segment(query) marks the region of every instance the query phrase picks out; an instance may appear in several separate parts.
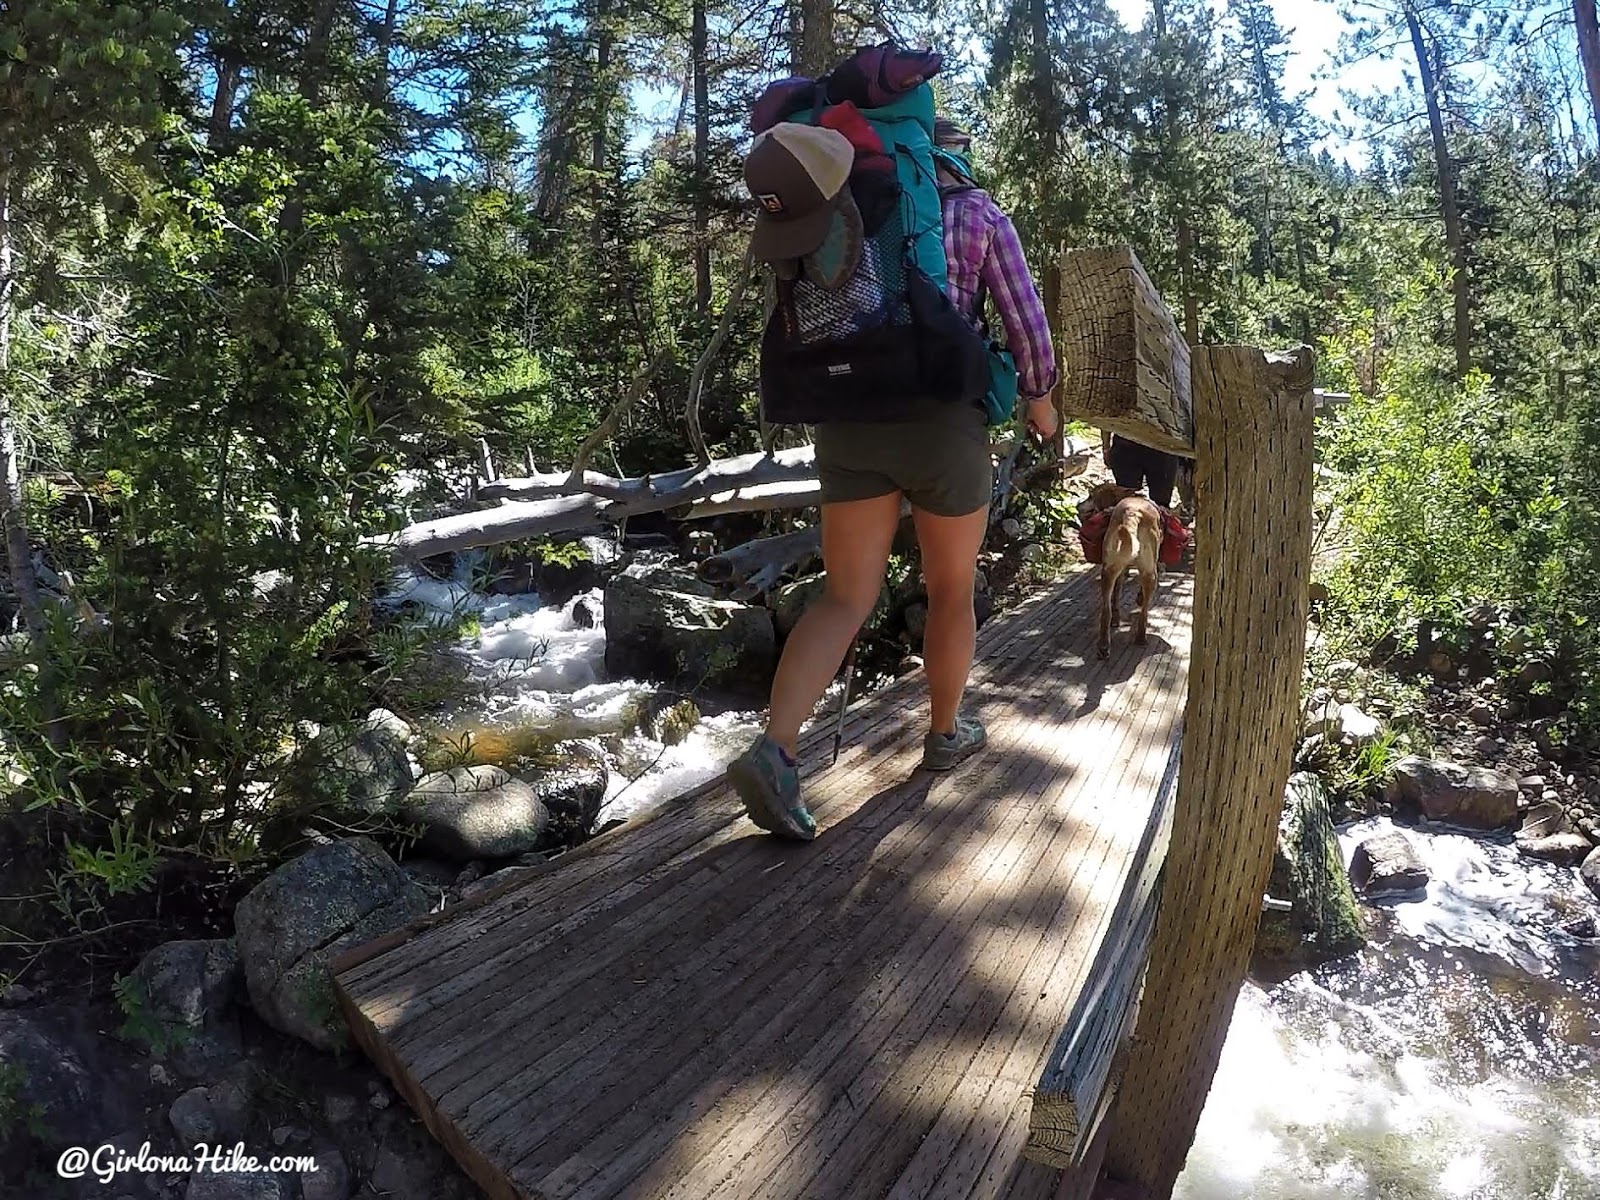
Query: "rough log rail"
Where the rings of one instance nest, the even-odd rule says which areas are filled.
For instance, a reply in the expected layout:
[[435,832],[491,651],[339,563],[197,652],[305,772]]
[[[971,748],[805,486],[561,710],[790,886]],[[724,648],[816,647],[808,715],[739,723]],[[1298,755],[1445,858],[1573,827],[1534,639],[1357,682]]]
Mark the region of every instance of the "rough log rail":
[[[1067,1174],[1024,1160],[1033,1094],[1073,1013],[1115,1022],[1126,991],[1120,946],[1158,860],[1187,672],[1189,580],[1173,576],[1163,585],[1147,648],[1122,639],[1106,664],[1088,658],[1091,577],[1084,571],[1051,594],[985,627],[970,702],[990,728],[992,750],[945,777],[919,772],[921,679],[900,680],[851,711],[842,759],[828,768],[829,728],[810,737],[801,761],[822,834],[811,846],[785,845],[755,831],[720,783],[699,790],[641,824],[605,836],[472,909],[455,909],[336,965],[338,991],[357,1038],[437,1136],[491,1197],[657,1198],[1059,1197],[1083,1200],[1096,1173],[1085,1137]],[[1080,1103],[1099,1109],[1115,1039],[1095,1036],[1078,1050]]]

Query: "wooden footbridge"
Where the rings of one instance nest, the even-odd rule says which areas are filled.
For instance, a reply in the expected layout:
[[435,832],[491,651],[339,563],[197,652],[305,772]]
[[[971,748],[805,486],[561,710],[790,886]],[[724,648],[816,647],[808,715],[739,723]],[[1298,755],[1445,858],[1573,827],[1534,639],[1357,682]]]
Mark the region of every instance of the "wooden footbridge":
[[969,701],[990,728],[991,748],[946,776],[916,770],[924,721],[919,678],[905,678],[853,708],[840,761],[829,765],[830,728],[803,744],[804,787],[823,832],[806,846],[760,834],[717,782],[553,861],[535,875],[348,954],[334,965],[336,989],[355,1036],[433,1133],[491,1198],[768,1199],[990,1197],[1086,1199],[1120,1184],[1154,1200],[1169,1196],[1193,1136],[1258,921],[1298,711],[1310,527],[1310,363],[1305,353],[1274,360],[1246,347],[1187,350],[1127,251],[1063,262],[1063,302],[1100,315],[1061,330],[1073,406],[1101,423],[1194,453],[1200,512],[1195,577],[1168,575],[1159,592],[1147,647],[1119,638],[1108,661],[1092,658],[1095,587],[1087,570],[983,630]]

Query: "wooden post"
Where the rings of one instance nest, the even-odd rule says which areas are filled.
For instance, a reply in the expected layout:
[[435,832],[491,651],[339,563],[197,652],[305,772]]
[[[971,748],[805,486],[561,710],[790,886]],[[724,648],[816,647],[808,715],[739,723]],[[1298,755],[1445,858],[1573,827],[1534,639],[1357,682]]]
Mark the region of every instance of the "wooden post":
[[1195,454],[1191,388],[1191,351],[1141,264],[1129,246],[1067,250],[1060,258],[1059,306],[1061,374],[1060,401],[1062,412],[1162,451],[1188,456]]
[[1106,1167],[1109,1177],[1140,1187],[1154,1200],[1167,1200],[1187,1156],[1248,964],[1272,859],[1297,726],[1307,610],[1312,516],[1311,351],[1268,357],[1257,349],[1229,346],[1196,349],[1193,374],[1199,508],[1193,643],[1174,823],[1140,1014],[1110,1122]]

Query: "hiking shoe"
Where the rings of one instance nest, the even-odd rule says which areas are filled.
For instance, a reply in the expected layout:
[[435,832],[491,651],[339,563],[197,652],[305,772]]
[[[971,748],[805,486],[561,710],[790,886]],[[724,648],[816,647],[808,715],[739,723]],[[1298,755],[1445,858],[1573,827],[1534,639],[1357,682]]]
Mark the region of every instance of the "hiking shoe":
[[763,734],[750,748],[729,766],[728,777],[744,805],[748,816],[759,827],[772,833],[797,840],[810,841],[817,835],[815,821],[801,800],[797,766],[787,761],[779,747]]
[[975,719],[957,716],[956,730],[953,734],[930,733],[925,737],[922,767],[932,771],[948,771],[983,748],[987,740],[986,732],[982,724]]

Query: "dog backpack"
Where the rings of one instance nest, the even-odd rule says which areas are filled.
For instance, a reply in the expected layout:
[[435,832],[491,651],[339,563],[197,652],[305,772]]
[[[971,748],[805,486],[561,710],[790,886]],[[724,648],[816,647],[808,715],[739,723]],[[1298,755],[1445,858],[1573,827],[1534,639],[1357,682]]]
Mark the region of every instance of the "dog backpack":
[[760,378],[763,413],[772,424],[913,420],[940,403],[981,403],[990,386],[987,347],[975,328],[949,303],[941,205],[934,164],[934,98],[927,80],[940,68],[939,54],[903,52],[888,42],[852,55],[821,80],[788,79],[768,87],[751,115],[757,134],[784,120],[826,126],[848,137],[854,150],[846,218],[814,253],[776,265],[773,304],[760,346]]
[[[1164,508],[1160,508],[1163,525],[1161,544],[1158,553],[1158,561],[1163,565],[1172,566],[1181,562],[1184,553],[1192,543],[1192,533],[1175,514]],[[1086,562],[1097,565],[1103,561],[1103,547],[1106,530],[1110,520],[1110,509],[1091,514],[1078,529],[1080,547]]]

